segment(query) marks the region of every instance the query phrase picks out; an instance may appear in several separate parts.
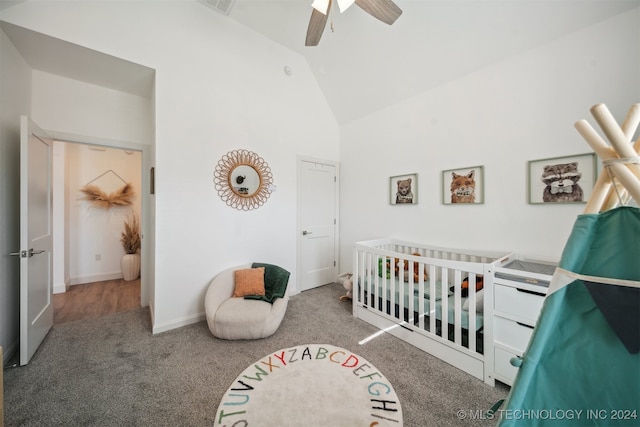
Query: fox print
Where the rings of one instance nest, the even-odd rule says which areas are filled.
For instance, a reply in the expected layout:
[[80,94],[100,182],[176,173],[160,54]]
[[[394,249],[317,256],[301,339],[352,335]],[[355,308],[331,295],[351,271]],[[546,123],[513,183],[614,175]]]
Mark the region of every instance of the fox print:
[[475,203],[475,193],[476,187],[475,174],[475,170],[471,170],[467,175],[460,175],[452,171],[452,178],[450,190],[451,190],[451,203]]

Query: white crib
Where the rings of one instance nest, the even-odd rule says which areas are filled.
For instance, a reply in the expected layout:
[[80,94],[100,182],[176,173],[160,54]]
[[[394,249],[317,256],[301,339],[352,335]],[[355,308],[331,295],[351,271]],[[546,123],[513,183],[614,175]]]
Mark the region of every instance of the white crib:
[[[493,286],[494,268],[503,266],[516,258],[514,254],[477,251],[471,251],[434,247],[390,238],[359,242],[354,245],[353,274],[353,315],[457,367],[493,386],[493,335]],[[466,278],[470,284],[467,296],[463,296],[462,283]],[[476,292],[476,280],[483,281],[483,289]]]

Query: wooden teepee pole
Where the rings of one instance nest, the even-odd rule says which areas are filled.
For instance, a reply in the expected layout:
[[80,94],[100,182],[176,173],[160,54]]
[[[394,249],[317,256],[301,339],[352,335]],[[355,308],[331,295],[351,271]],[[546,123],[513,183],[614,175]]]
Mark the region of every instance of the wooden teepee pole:
[[[622,131],[627,141],[631,141],[636,130],[640,123],[640,104],[633,104],[629,110],[626,117],[621,126]],[[602,209],[604,211],[611,209],[617,206],[620,202],[627,203],[630,197],[624,186],[619,183],[613,183],[614,187],[611,188]],[[633,150],[638,154],[640,151],[640,136],[633,146]]]
[[[604,162],[609,160],[637,158],[640,144],[640,139],[633,145],[629,142],[640,122],[640,104],[634,104],[630,109],[622,126],[619,126],[607,108],[604,104],[596,104],[590,110],[595,119],[611,144],[611,148],[605,142],[585,120],[581,120],[575,123],[576,129]],[[632,162],[621,162],[608,164],[608,170],[603,172],[598,179],[584,213],[596,213],[614,207],[618,202],[613,195],[617,198],[618,194],[626,196],[626,192],[640,205],[640,165]],[[616,193],[616,189],[608,172],[614,176],[626,191]]]

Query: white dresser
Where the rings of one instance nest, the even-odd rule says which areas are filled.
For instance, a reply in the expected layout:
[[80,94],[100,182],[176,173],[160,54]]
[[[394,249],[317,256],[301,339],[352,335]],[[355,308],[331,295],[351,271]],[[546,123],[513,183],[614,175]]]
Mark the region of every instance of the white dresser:
[[531,261],[515,260],[504,267],[495,269],[494,286],[494,302],[493,339],[494,361],[493,371],[495,379],[508,385],[512,385],[518,368],[512,365],[511,360],[515,358],[521,358],[527,347],[540,312],[552,275],[556,265],[537,261]]

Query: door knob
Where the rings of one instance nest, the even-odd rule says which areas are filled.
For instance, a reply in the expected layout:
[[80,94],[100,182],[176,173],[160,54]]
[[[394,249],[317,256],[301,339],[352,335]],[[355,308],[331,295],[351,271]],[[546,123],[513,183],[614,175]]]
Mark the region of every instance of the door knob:
[[34,255],[40,254],[45,252],[45,250],[35,250],[31,248],[27,251],[23,251],[10,253],[9,255],[12,256],[19,256],[22,258],[26,258],[31,257]]
[[312,234],[312,233],[305,230],[303,232],[302,230],[302,235],[307,235]]

